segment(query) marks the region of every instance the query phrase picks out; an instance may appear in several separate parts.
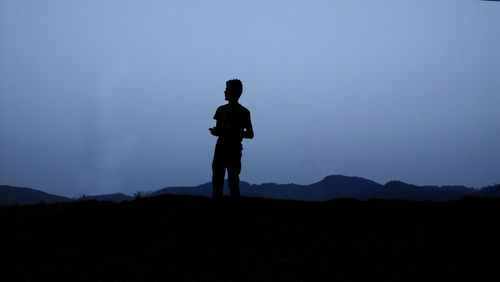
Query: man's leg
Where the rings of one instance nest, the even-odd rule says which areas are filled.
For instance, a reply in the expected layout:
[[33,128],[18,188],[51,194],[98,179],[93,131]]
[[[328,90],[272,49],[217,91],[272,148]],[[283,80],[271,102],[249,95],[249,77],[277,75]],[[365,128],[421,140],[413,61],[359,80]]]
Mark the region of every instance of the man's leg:
[[223,191],[225,171],[225,166],[224,161],[225,157],[219,145],[217,144],[215,149],[213,162],[212,163],[212,178],[213,194],[213,198],[221,198],[223,195]]
[[227,168],[228,172],[228,185],[230,189],[230,193],[231,197],[235,198],[240,196],[239,183],[239,175],[241,171],[241,149],[232,150],[232,151],[230,155],[229,163]]
[[224,181],[225,171],[224,167],[220,168],[220,167],[215,168],[213,167],[212,183],[213,189],[213,198],[221,198],[223,195],[223,189]]

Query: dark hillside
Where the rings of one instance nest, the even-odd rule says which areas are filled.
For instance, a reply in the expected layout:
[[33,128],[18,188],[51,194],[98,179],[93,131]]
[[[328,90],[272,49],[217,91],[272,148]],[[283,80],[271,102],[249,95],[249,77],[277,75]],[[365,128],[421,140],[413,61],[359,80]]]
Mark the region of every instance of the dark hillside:
[[480,193],[481,196],[486,197],[499,198],[500,196],[500,184],[498,184],[496,185],[487,187],[481,190]]
[[22,187],[16,187],[5,185],[0,185],[0,206],[4,205],[21,204],[33,204],[42,202],[49,203],[68,201],[71,199],[64,197],[60,196],[51,194],[41,191],[34,189]]
[[0,214],[2,252],[0,252],[2,267],[0,281],[277,281],[430,281],[500,281],[498,263],[500,228],[498,221],[500,213],[500,199],[470,198],[447,202],[418,202],[399,200],[377,200],[361,201],[350,199],[339,199],[327,202],[309,202],[245,198],[237,202],[226,199],[216,201],[203,197],[162,195],[119,203],[93,201],[1,207]]
[[78,200],[91,200],[106,201],[119,202],[124,201],[128,201],[133,199],[133,197],[126,195],[122,193],[114,193],[114,194],[94,195],[86,195]]
[[377,195],[382,187],[380,184],[364,178],[358,177],[350,177],[339,175],[332,175],[326,177],[320,182],[310,185],[311,189],[317,193],[317,200],[323,200],[332,199],[340,197],[356,198],[357,199],[366,200]]
[[[240,186],[241,194],[250,197],[260,197],[276,199],[282,199],[316,201],[326,201],[338,198],[353,198],[361,200],[376,199],[394,199],[424,201],[445,201],[458,199],[464,196],[480,196],[477,190],[463,186],[420,186],[409,184],[399,181],[391,181],[382,185],[371,180],[360,177],[337,175],[331,175],[318,182],[309,185],[285,184],[268,183],[258,184],[251,184],[241,181]],[[204,184],[193,187],[168,187],[156,191],[151,195],[171,194],[201,196],[212,196],[212,187],[210,182]],[[499,194],[497,188],[496,192],[489,193],[485,193],[484,196],[494,195]],[[227,180],[224,190],[228,194]]]

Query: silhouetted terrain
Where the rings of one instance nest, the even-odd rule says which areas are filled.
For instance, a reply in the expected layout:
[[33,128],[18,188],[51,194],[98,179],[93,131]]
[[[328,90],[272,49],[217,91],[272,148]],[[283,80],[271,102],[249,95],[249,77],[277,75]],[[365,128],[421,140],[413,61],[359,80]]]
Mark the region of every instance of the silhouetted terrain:
[[23,204],[32,204],[42,202],[49,203],[58,202],[71,201],[70,199],[65,197],[49,194],[35,189],[20,187],[16,187],[5,185],[0,185],[0,205]]
[[[337,198],[353,198],[362,200],[373,199],[395,199],[418,200],[443,201],[458,199],[464,196],[475,196],[496,197],[500,196],[500,185],[490,186],[487,193],[463,186],[420,186],[408,184],[400,181],[391,181],[384,185],[379,184],[373,181],[359,177],[353,177],[338,175],[331,175],[316,183],[308,185],[286,184],[266,183],[258,185],[240,182],[241,195],[252,197],[259,197],[279,199],[305,200],[316,201],[325,201]],[[156,191],[151,195],[169,194],[173,194],[207,196],[211,196],[211,182],[193,187],[169,187]],[[225,187],[225,193],[229,189]]]
[[500,184],[492,186],[490,186],[485,188],[480,191],[480,195],[486,197],[500,197]]
[[114,194],[94,195],[86,195],[80,198],[79,200],[89,200],[108,201],[118,202],[131,200],[134,198],[131,196],[129,196],[122,193],[114,193]]
[[[266,183],[257,185],[241,181],[240,185],[241,195],[251,197],[259,197],[277,199],[283,199],[317,201],[325,201],[340,198],[352,198],[361,200],[376,199],[393,199],[443,201],[458,199],[465,196],[500,197],[500,185],[490,186],[480,190],[461,186],[420,186],[409,184],[399,181],[391,181],[383,185],[364,178],[338,175],[331,175],[316,183],[308,185]],[[60,201],[71,201],[67,198],[48,194],[34,189],[20,188],[9,186],[0,186],[0,205],[19,204],[27,204],[43,202],[50,203]],[[201,196],[212,196],[212,184],[209,182],[195,187],[167,187],[143,196],[145,197],[166,194],[171,194]],[[117,202],[130,200],[134,197],[121,193],[85,196],[78,199],[94,199],[102,201],[112,201]],[[224,188],[225,195],[229,191],[226,180]]]
[[0,240],[2,244],[0,281],[299,281],[425,281],[500,281],[500,270],[498,263],[500,228],[498,221],[500,213],[500,199],[470,197],[448,202],[419,202],[399,200],[377,200],[361,201],[350,199],[339,199],[327,202],[310,202],[247,198],[235,201],[225,198],[218,201],[204,197],[162,195],[119,203],[93,201],[0,207]]

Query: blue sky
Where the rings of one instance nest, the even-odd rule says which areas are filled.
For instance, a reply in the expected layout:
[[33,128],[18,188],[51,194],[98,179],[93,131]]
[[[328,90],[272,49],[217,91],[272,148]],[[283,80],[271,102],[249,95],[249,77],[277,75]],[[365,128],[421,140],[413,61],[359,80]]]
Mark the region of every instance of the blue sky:
[[331,174],[356,175],[383,183],[395,179],[416,184],[460,184],[477,187],[500,182],[500,16],[500,3],[462,0],[414,1],[29,1],[0,1],[0,184],[34,187],[48,192],[68,195],[155,190],[166,186],[195,185],[210,181],[215,138],[207,131],[215,122],[212,118],[217,107],[224,102],[225,80],[236,78],[243,80],[244,91],[240,102],[251,110],[256,139],[244,141],[242,180],[254,183],[268,182],[309,184]]

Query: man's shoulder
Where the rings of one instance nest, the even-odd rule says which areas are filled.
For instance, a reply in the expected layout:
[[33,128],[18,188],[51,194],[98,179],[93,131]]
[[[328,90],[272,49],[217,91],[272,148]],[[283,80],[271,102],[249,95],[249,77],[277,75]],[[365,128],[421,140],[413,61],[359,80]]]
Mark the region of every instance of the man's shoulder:
[[219,106],[216,111],[217,112],[225,111],[227,108],[227,104],[225,104],[220,106]]
[[250,112],[247,108],[240,104],[239,103],[240,108],[240,112],[241,111],[245,113],[250,113]]
[[236,110],[237,111],[246,115],[249,115],[250,113],[250,112],[247,108],[240,104],[239,103],[236,107],[233,105],[225,104],[218,107],[216,112],[224,112],[229,111],[231,112]]

